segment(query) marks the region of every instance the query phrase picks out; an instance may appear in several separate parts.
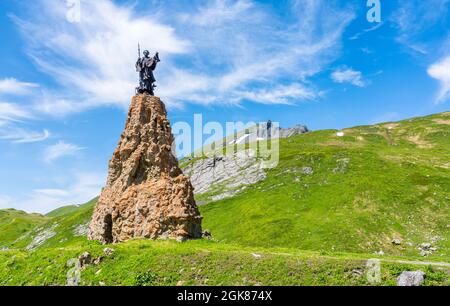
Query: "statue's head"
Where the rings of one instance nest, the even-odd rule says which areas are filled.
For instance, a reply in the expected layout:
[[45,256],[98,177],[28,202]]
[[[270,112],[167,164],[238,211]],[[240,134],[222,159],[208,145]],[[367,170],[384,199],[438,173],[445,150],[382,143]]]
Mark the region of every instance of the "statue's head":
[[145,57],[149,57],[150,53],[148,50],[145,50],[143,53]]

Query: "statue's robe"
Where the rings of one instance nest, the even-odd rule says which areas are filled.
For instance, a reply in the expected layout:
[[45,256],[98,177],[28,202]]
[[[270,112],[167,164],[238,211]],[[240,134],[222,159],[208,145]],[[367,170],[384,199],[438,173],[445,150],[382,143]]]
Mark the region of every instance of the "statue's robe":
[[157,61],[153,58],[148,57],[144,57],[144,58],[139,59],[136,64],[136,69],[138,73],[139,71],[140,77],[140,90],[150,92],[148,93],[153,94],[153,83],[156,82],[153,72],[156,68],[157,64]]

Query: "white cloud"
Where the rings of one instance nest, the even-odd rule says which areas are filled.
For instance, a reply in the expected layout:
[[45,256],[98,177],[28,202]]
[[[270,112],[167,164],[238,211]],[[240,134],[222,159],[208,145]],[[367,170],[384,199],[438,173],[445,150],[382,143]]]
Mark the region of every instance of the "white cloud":
[[15,104],[10,103],[0,102],[0,120],[5,122],[10,121],[20,121],[24,119],[28,119],[32,117],[32,115],[26,110],[19,106]]
[[381,23],[377,23],[376,25],[369,28],[363,30],[363,31],[356,34],[349,38],[351,40],[356,40],[360,38],[363,35],[370,32],[375,31],[382,27],[384,24],[384,22],[379,22]]
[[312,100],[318,97],[322,93],[318,93],[318,92],[297,84],[286,86],[279,86],[273,89],[265,89],[248,92],[239,93],[240,99],[245,99],[256,102],[264,104],[292,104],[292,99],[301,100]]
[[50,163],[60,158],[68,156],[74,156],[76,155],[81,151],[85,149],[83,148],[73,144],[67,143],[63,141],[59,141],[57,144],[51,145],[46,148],[44,154],[44,161],[48,163]]
[[432,77],[440,82],[440,88],[439,92],[437,96],[437,102],[440,103],[444,102],[448,98],[450,97],[450,55],[445,58],[432,65],[428,69],[428,74]]
[[[185,91],[183,96],[172,97],[180,100],[192,97],[205,104],[216,103],[239,103],[244,100],[267,104],[292,103],[320,96],[320,93],[312,94],[313,88],[308,88],[305,79],[318,73],[339,55],[341,39],[344,30],[353,18],[352,13],[335,7],[327,1],[300,0],[291,2],[290,12],[293,22],[287,25],[283,23],[286,21],[256,2],[244,1],[215,1],[187,15],[183,14],[181,26],[189,28],[188,37],[195,51],[193,59],[194,69],[204,71],[206,67],[219,67],[220,74],[210,73],[206,76],[202,71],[199,78],[194,78],[194,82],[200,79],[206,80],[206,84],[197,81],[198,86],[190,88],[191,92]],[[283,96],[275,94],[282,80],[291,80],[285,85]],[[162,79],[164,87],[170,88],[172,79],[168,76],[167,80]],[[299,88],[309,94],[299,94]],[[200,26],[208,20],[206,27]],[[185,78],[184,82],[189,83],[189,78]],[[211,15],[220,16],[216,18],[210,18]]]
[[25,130],[20,128],[5,128],[0,131],[0,140],[6,140],[10,141],[14,143],[30,143],[39,142],[47,140],[50,136],[50,132],[48,130],[44,130],[41,132]]
[[[410,0],[406,1],[398,1],[398,9],[393,11],[390,20],[396,27],[398,32],[397,41],[416,53],[423,55],[432,53],[436,53],[436,50],[442,47],[442,39],[447,39],[449,33],[449,29],[446,25],[446,21],[448,17],[450,0]],[[429,31],[433,31],[433,35],[429,35]],[[437,39],[439,35],[441,38]]]
[[[66,19],[66,7],[64,3],[51,0],[40,0],[31,8],[39,11],[43,16],[35,16],[29,20],[14,18],[25,37],[29,47],[29,55],[41,69],[56,79],[64,89],[54,96],[58,97],[52,105],[52,100],[47,100],[45,104],[38,103],[37,107],[42,106],[42,110],[47,111],[50,107],[60,113],[76,111],[81,111],[89,107],[110,104],[128,106],[130,98],[134,93],[134,88],[137,82],[137,75],[133,68],[137,57],[137,45],[139,41],[142,47],[154,51],[158,50],[167,57],[171,55],[185,52],[189,44],[176,36],[172,27],[159,23],[151,16],[137,16],[133,11],[133,7],[119,6],[110,1],[105,0],[87,1],[82,2],[82,21],[78,23],[69,23]],[[70,108],[67,103],[73,104]]]
[[81,204],[90,200],[99,195],[106,179],[106,174],[79,172],[66,174],[71,177],[70,181],[73,182],[64,188],[45,188],[33,190],[29,195],[22,197],[0,196],[0,209],[9,208],[13,207],[19,209],[29,212],[47,213],[57,208],[66,205]]
[[2,127],[0,130],[0,140],[5,140],[10,141],[14,143],[30,143],[44,141],[50,137],[50,132],[45,129],[41,132],[42,131],[35,131],[26,129],[19,127],[25,120],[35,119],[29,110],[12,103],[0,102],[0,126]]
[[[36,109],[43,112],[61,115],[83,110],[90,107],[113,104],[126,108],[137,84],[137,75],[134,69],[137,42],[152,51],[160,51],[163,61],[157,71],[158,93],[170,106],[179,106],[187,102],[206,104],[215,103],[239,103],[244,98],[239,95],[257,90],[252,96],[258,97],[262,88],[273,88],[283,80],[290,79],[289,87],[306,87],[305,79],[318,73],[339,56],[343,32],[354,16],[351,12],[325,0],[292,0],[288,18],[280,16],[266,5],[250,0],[220,0],[187,6],[183,13],[177,15],[167,9],[168,5],[155,6],[152,12],[141,11],[137,15],[133,6],[120,6],[110,1],[104,0],[82,2],[82,18],[80,23],[67,23],[66,18],[66,6],[51,0],[41,0],[33,7],[41,12],[22,19],[14,17],[29,46],[29,54],[41,69],[56,79],[62,87],[36,103]],[[292,102],[302,96],[293,91],[293,96],[279,99],[283,104],[286,100]]]
[[0,94],[5,94],[22,95],[31,93],[32,90],[39,87],[39,85],[34,83],[21,82],[17,80],[14,78],[6,78],[0,80]]
[[15,104],[11,103],[0,102],[0,140],[4,140],[12,142],[21,144],[39,142],[47,140],[50,136],[51,133],[46,129],[39,131],[35,131],[27,129],[20,127],[23,123],[23,121],[34,120],[35,118],[29,110]]
[[200,8],[197,14],[193,16],[187,15],[180,15],[185,20],[200,26],[205,26],[221,24],[231,21],[235,20],[236,16],[247,14],[254,6],[251,1],[245,0],[241,0],[233,2],[226,0],[215,0],[210,2],[208,6]]
[[348,69],[339,69],[335,71],[331,74],[331,77],[334,82],[342,84],[343,83],[347,83],[360,87],[364,87],[368,84],[364,80],[361,72],[360,71],[356,71],[350,68],[346,68]]

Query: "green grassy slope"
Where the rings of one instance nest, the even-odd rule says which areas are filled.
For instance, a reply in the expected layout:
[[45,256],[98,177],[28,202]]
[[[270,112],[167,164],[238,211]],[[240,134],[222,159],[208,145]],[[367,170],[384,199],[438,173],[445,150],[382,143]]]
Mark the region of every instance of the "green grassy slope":
[[[399,259],[450,263],[450,112],[396,123],[345,129],[345,137],[336,137],[336,131],[318,131],[281,141],[281,158],[278,166],[267,173],[267,178],[232,198],[199,207],[204,218],[203,227],[211,231],[216,241],[191,241],[181,244],[168,241],[134,241],[112,246],[117,251],[98,265],[89,267],[82,271],[82,285],[178,285],[366,285],[368,280],[364,277],[366,260],[375,256],[383,259],[383,285],[391,285],[402,271],[422,269],[427,273],[426,285],[449,285],[448,269],[399,263]],[[96,199],[82,205],[61,208],[45,216],[9,210],[0,210],[0,248],[10,248],[0,252],[0,285],[64,285],[69,268],[65,263],[86,251],[100,257],[104,246],[86,240],[86,231]],[[420,257],[418,246],[426,241],[438,249],[427,258]],[[396,246],[391,243],[393,238],[402,239],[401,245]],[[387,255],[381,256],[373,255],[381,249]],[[251,253],[261,254],[262,258],[256,259]],[[310,174],[305,168],[313,168]]]
[[9,243],[3,242],[3,237],[0,236],[0,244],[4,243],[4,246],[14,249],[21,249],[29,247],[33,245],[32,249],[38,248],[61,247],[76,244],[83,244],[86,240],[87,227],[92,215],[93,208],[97,199],[95,199],[85,204],[78,206],[74,210],[74,206],[64,207],[48,214],[41,221],[38,225],[31,228],[18,239],[13,241],[9,241]]
[[[67,263],[71,260],[76,260],[81,253],[89,251],[93,258],[104,257],[99,265],[91,265],[81,270],[80,285],[98,286],[109,285],[163,286],[200,285],[355,285],[369,285],[366,276],[366,256],[357,255],[323,256],[313,252],[301,252],[296,250],[278,249],[250,248],[202,240],[185,242],[181,244],[173,241],[147,241],[137,240],[113,246],[115,251],[110,257],[103,254],[103,246],[93,243],[62,248],[42,248],[33,252],[15,251],[0,252],[0,285],[66,285],[68,274],[73,275],[73,265]],[[397,276],[403,271],[421,269],[427,273],[425,285],[450,285],[448,278],[448,267],[407,264],[384,261],[381,265],[381,282],[373,285],[395,285]]]
[[[335,131],[321,131],[302,135],[281,141],[281,155],[278,167],[270,171],[266,180],[259,183],[235,197],[201,207],[204,218],[204,227],[211,230],[215,238],[225,242],[231,242],[254,246],[279,246],[315,250],[372,253],[381,250],[386,253],[397,255],[419,256],[418,245],[426,242],[434,244],[439,250],[431,256],[438,258],[449,258],[450,252],[450,113],[409,120],[394,124],[358,127],[345,130],[345,137],[338,138]],[[391,242],[395,238],[403,239],[402,246],[394,246]],[[303,167],[312,167],[314,174],[304,174]]]
[[22,211],[18,211],[13,209],[6,209],[4,210],[0,210],[0,249],[8,246],[15,243],[19,239],[28,233],[33,229],[40,225],[45,224],[49,219],[39,214],[28,214]]
[[[436,238],[448,249],[446,230],[448,225],[449,173],[449,112],[438,115],[410,120],[395,124],[361,127],[345,130],[346,137],[336,138],[336,131],[321,131],[282,140],[280,166],[268,173],[268,179],[234,198],[201,207],[205,220],[205,227],[213,231],[216,238],[227,241],[235,241],[250,245],[299,247],[309,249],[348,251],[377,251],[380,247],[396,254],[404,250],[391,246],[391,238],[402,238],[415,243],[411,253],[416,253],[415,244]],[[57,235],[47,243],[73,239],[71,231],[74,227],[88,222],[93,202],[80,207],[74,206],[64,207],[48,214],[53,219],[37,218],[43,222],[47,220],[47,228],[55,224]],[[314,171],[313,175],[302,174],[303,167],[311,167]],[[60,229],[71,229],[64,233]]]

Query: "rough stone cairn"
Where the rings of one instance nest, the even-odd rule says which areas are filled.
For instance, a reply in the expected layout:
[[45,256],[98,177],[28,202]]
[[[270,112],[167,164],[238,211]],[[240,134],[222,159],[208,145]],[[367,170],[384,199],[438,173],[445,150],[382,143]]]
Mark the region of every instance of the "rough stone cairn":
[[94,211],[88,234],[89,239],[109,243],[123,242],[133,238],[164,239],[176,239],[180,241],[202,237],[201,217],[194,199],[193,188],[189,178],[184,175],[180,169],[176,158],[172,152],[172,145],[174,140],[164,104],[159,98],[142,94],[133,97],[124,132],[109,164],[109,175],[106,187],[104,188]]

